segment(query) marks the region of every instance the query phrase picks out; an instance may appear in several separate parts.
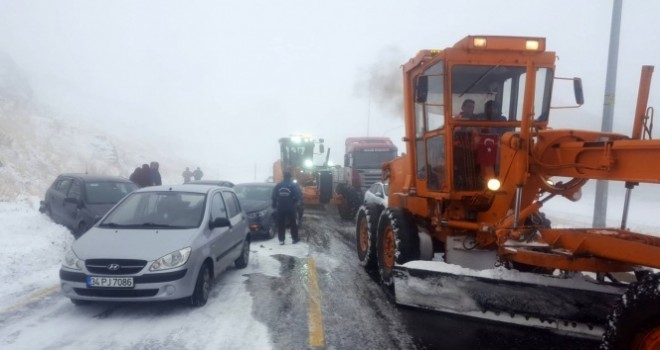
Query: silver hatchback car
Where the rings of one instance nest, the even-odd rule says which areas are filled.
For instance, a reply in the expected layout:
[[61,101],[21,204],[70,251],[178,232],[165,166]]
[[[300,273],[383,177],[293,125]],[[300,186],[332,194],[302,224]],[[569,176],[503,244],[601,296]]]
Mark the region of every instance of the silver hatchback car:
[[246,216],[234,191],[226,186],[185,185],[147,187],[136,191],[127,196],[115,206],[83,236],[74,242],[65,257],[60,272],[61,290],[75,305],[91,301],[152,301],[186,299],[192,306],[202,306],[207,302],[214,278],[233,263],[239,269],[248,265],[250,240]]

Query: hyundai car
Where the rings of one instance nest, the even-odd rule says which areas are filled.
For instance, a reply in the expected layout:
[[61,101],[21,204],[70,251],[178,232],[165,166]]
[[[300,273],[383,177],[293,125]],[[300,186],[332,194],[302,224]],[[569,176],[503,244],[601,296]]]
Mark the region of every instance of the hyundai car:
[[158,301],[182,299],[194,306],[201,306],[207,303],[214,278],[233,264],[237,268],[244,268],[248,265],[250,240],[246,216],[234,191],[224,187],[182,184],[182,185],[146,187],[133,192],[121,201],[84,235],[73,243],[65,256],[60,272],[61,290],[75,304],[97,301]]

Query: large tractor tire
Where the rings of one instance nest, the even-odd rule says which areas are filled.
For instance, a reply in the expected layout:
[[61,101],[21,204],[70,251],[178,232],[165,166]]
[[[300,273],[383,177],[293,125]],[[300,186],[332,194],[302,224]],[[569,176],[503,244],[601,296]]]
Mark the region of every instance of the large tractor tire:
[[325,204],[329,203],[332,198],[333,192],[333,176],[332,172],[328,171],[322,171],[318,173],[319,195],[320,196],[319,200],[321,204]]
[[343,197],[343,204],[338,205],[338,209],[340,217],[344,220],[354,220],[356,216],[357,212],[360,207],[362,200],[361,195],[356,189],[351,186],[343,184],[338,184],[336,192]]
[[360,264],[369,270],[373,269],[377,267],[376,252],[377,232],[380,215],[383,209],[381,206],[374,204],[367,204],[362,206],[358,209],[356,223],[356,241],[357,253]]
[[378,224],[377,235],[377,257],[378,267],[382,283],[389,288],[393,287],[393,276],[392,272],[395,264],[402,264],[414,260],[419,260],[420,255],[419,246],[419,239],[417,227],[414,223],[412,215],[400,208],[387,208],[381,213]]
[[660,274],[649,274],[640,281],[631,285],[615,307],[614,311],[608,318],[607,326],[600,349],[605,350],[643,350],[660,349]]

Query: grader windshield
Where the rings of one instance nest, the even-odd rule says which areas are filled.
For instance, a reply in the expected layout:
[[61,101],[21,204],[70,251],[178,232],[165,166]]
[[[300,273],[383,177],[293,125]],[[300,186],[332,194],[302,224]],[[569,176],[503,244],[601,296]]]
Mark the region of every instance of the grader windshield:
[[[488,177],[499,176],[497,145],[504,132],[519,131],[524,109],[523,104],[528,73],[528,66],[500,65],[485,65],[447,64],[443,61],[439,61],[424,70],[418,78],[415,100],[415,110],[417,149],[427,151],[417,153],[417,177],[421,180],[427,180],[427,188],[432,191],[439,191],[447,185],[447,175],[451,177],[454,190],[479,191],[485,188],[485,173],[487,167]],[[533,118],[536,123],[546,122],[549,114],[553,77],[553,69],[546,67],[537,67],[532,70],[535,75],[535,86],[528,87],[534,90],[533,107]],[[445,174],[446,157],[452,157],[453,174]],[[451,137],[451,141],[454,146],[449,152],[445,152],[446,137]],[[445,130],[448,123],[452,124],[451,130]],[[449,73],[449,79],[445,76]]]
[[288,169],[292,169],[296,168],[301,169],[309,169],[314,166],[313,159],[315,143],[313,139],[309,138],[299,137],[294,136],[280,139],[280,148],[281,158],[284,168]]

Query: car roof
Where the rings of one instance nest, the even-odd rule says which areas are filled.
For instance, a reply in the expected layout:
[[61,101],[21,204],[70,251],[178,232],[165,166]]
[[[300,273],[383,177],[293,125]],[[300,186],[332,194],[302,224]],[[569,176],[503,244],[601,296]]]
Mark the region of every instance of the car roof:
[[128,179],[119,176],[105,175],[92,174],[78,173],[65,173],[59,175],[58,178],[63,177],[69,177],[78,179],[85,182],[101,182],[105,181],[122,182],[132,182]]
[[187,182],[187,184],[204,185],[209,185],[224,186],[231,187],[235,185],[231,181],[219,180],[195,180]]
[[270,182],[252,182],[248,183],[239,183],[234,186],[268,186],[273,187],[277,184]]
[[167,185],[155,186],[151,186],[140,188],[135,192],[147,192],[170,191],[180,192],[203,193],[207,193],[212,190],[220,188],[227,190],[233,191],[230,187],[226,187],[213,185],[195,184],[190,184],[185,184]]

